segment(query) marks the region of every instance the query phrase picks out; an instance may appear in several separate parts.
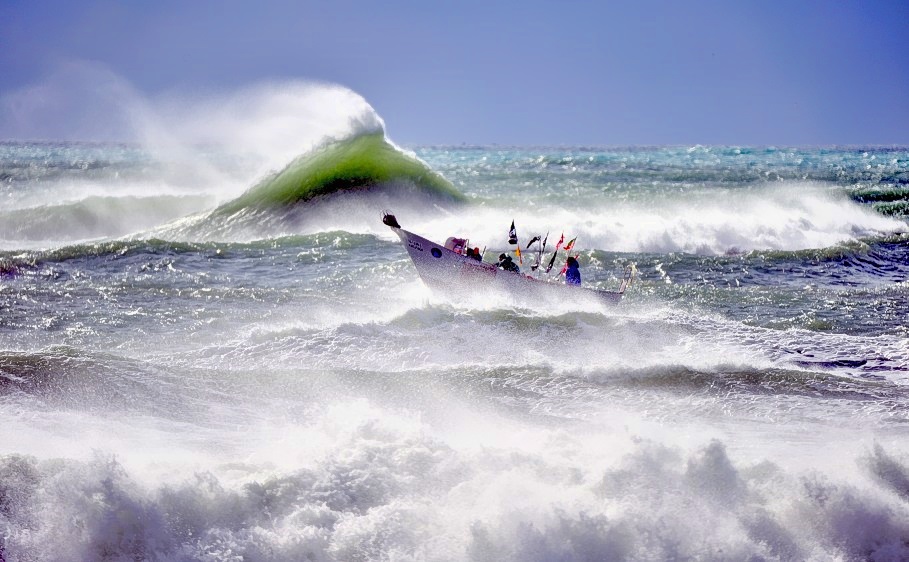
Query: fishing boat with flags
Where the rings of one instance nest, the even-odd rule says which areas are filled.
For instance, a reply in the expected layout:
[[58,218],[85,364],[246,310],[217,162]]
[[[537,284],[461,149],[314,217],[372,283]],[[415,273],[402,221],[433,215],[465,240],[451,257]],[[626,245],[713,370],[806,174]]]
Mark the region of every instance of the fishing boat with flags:
[[[620,287],[614,291],[563,283],[503,269],[497,264],[483,261],[479,251],[471,248],[467,239],[451,237],[443,244],[436,243],[402,228],[393,214],[385,212],[382,220],[402,241],[421,279],[431,289],[446,295],[459,296],[474,294],[479,290],[498,290],[522,297],[538,298],[576,296],[592,296],[603,302],[618,303],[634,278],[634,265],[626,266]],[[520,259],[520,247],[513,223],[509,232],[509,243],[517,245],[515,252]],[[548,273],[552,268],[558,253],[558,245],[547,267],[541,269]],[[538,236],[527,245],[540,242],[540,257],[544,246]],[[561,249],[567,254],[574,240]],[[532,270],[540,269],[540,258]]]

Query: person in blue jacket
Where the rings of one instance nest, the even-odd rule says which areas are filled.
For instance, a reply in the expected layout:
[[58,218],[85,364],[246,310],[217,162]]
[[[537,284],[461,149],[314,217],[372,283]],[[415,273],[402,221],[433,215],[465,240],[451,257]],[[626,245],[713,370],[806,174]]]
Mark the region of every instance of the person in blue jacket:
[[581,285],[581,278],[578,261],[573,257],[568,257],[565,281],[567,285]]

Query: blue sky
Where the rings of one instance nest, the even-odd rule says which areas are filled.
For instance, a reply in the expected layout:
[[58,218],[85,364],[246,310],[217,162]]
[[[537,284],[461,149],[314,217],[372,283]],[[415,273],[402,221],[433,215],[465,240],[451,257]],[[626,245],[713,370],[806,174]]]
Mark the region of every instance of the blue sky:
[[[60,2],[0,0],[0,97],[46,81],[60,66],[79,60],[107,68],[144,95],[157,96],[172,91],[232,91],[266,80],[301,79],[342,84],[363,96],[383,117],[390,138],[404,144],[585,144],[610,145],[715,144],[756,145],[909,144],[909,1],[794,1],[582,2],[562,1],[297,1],[82,1]],[[66,138],[66,118],[46,122],[5,127],[0,122],[0,138],[55,134]]]

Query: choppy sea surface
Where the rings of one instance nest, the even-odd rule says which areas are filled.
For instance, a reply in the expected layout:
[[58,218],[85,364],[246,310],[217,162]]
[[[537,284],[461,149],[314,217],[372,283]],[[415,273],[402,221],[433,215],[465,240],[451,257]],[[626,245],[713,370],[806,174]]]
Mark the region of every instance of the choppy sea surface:
[[[287,169],[209,146],[175,154],[138,145],[9,141],[0,143],[0,560],[907,560],[909,548],[909,149],[896,147],[395,147],[377,130],[352,129],[333,143],[304,152]],[[453,301],[423,286],[401,243],[381,221],[381,210],[391,209],[405,228],[433,240],[460,235],[485,250],[487,262],[505,250],[512,220],[522,242],[536,236],[575,238],[585,286],[617,288],[624,266],[635,263],[639,276],[618,307],[570,300],[537,303],[487,293]],[[525,272],[537,257],[525,250]]]

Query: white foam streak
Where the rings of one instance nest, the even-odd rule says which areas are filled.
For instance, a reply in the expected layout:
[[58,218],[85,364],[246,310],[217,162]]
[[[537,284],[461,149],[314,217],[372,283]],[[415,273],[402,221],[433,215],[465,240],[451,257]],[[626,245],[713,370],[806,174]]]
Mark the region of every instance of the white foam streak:
[[561,233],[565,234],[565,243],[577,236],[577,251],[595,249],[621,252],[684,253],[714,255],[755,250],[796,250],[831,247],[837,244],[884,233],[906,232],[906,224],[898,219],[883,216],[818,186],[806,184],[783,184],[735,194],[718,192],[710,197],[683,196],[646,203],[587,202],[580,208],[569,199],[561,206],[544,209],[510,208],[487,205],[449,214],[440,213],[418,216],[397,215],[402,226],[432,239],[442,240],[453,235],[470,237],[472,245],[485,246],[498,250],[507,249],[507,234],[512,218],[516,224],[520,240],[526,243],[532,236],[549,234],[548,250],[552,250]]
[[157,121],[164,115],[163,126],[143,126],[147,144],[154,146],[170,146],[175,137],[181,144],[216,146],[228,153],[250,158],[257,163],[253,173],[257,175],[280,169],[296,157],[329,140],[346,138],[364,133],[384,131],[384,122],[361,96],[341,86],[299,81],[286,81],[259,84],[233,92],[189,97],[179,94],[169,94],[159,102],[154,117]]

